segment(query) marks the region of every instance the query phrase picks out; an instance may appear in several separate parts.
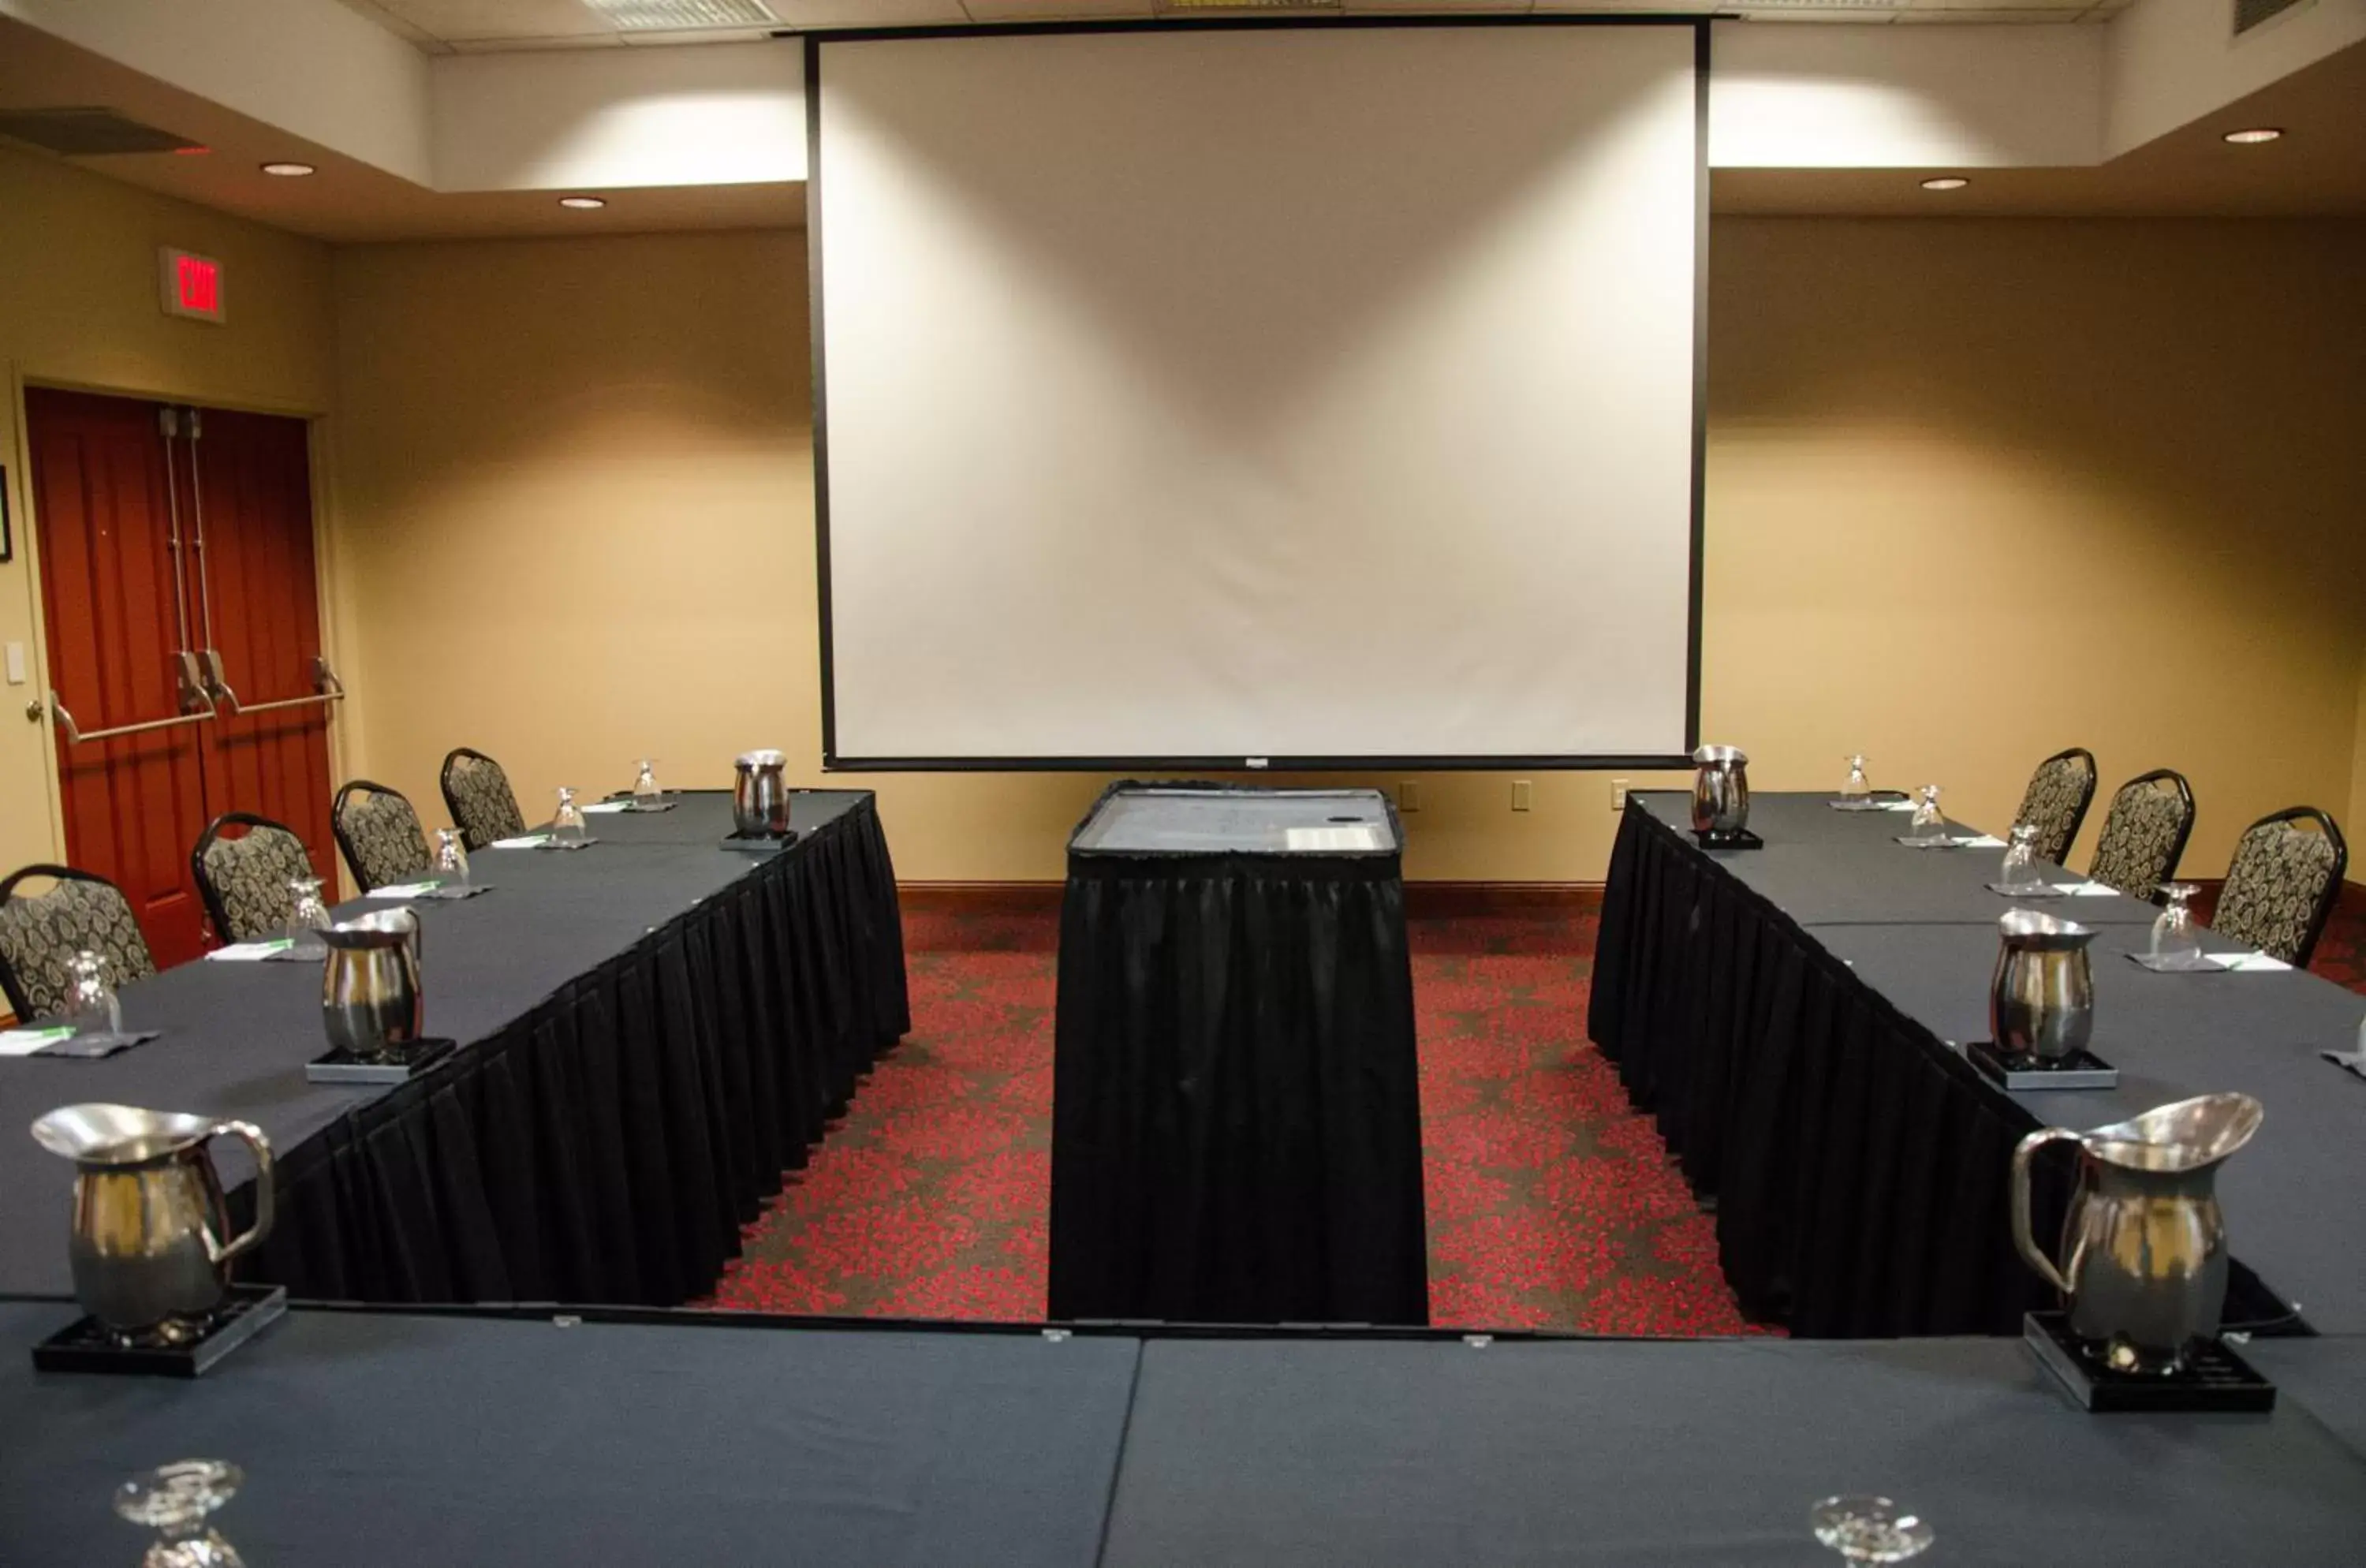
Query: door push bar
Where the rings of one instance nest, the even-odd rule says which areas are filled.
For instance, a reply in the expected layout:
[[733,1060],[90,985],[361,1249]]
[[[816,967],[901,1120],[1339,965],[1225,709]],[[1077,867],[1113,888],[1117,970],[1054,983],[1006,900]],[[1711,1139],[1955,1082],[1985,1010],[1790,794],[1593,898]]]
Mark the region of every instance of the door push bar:
[[71,746],[200,723],[217,716],[217,710],[208,694],[196,654],[184,650],[175,655],[183,713],[175,716],[114,727],[92,731],[82,731],[54,688],[50,691],[50,710],[67,744]]
[[325,656],[315,656],[311,663],[315,691],[310,694],[242,706],[233,690],[225,682],[222,660],[218,651],[209,648],[202,651],[204,670],[203,684],[206,694],[231,716],[259,714],[314,705],[329,705],[345,700],[345,691]]

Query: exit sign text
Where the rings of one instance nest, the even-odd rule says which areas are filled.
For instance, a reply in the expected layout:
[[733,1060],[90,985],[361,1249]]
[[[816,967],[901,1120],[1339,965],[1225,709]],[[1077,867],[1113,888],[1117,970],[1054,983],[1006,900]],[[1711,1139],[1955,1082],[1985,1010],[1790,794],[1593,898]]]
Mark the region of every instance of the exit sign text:
[[162,304],[167,314],[220,323],[224,321],[223,268],[220,261],[166,246],[161,250]]

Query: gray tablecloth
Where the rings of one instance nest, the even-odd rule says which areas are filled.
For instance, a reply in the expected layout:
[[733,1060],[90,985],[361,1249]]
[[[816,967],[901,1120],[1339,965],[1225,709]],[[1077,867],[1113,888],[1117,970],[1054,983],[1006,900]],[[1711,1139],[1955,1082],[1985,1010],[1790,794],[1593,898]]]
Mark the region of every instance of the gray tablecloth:
[[[321,969],[318,964],[196,961],[123,989],[126,1028],[163,1030],[158,1040],[107,1059],[0,1058],[0,1294],[60,1295],[69,1292],[63,1243],[73,1167],[36,1145],[23,1129],[50,1108],[80,1101],[108,1101],[254,1122],[283,1155],[355,1110],[389,1093],[382,1087],[311,1085],[303,1066],[328,1049],[320,1012]],[[753,872],[757,860],[718,847],[730,827],[727,795],[693,795],[678,811],[639,818],[598,815],[589,819],[596,844],[578,852],[482,849],[472,857],[472,879],[493,890],[466,901],[420,901],[427,1034],[476,1042],[520,1018],[586,971],[632,947],[655,928]],[[227,1181],[235,1185],[251,1174],[237,1144],[216,1145]],[[862,795],[839,791],[827,804],[832,816],[851,811]],[[338,911],[389,907],[385,900],[361,900]]]
[[2090,1416],[2062,1403],[2014,1341],[1925,1340],[1902,1343],[1498,1344],[1483,1349],[1433,1344],[1146,1344],[1104,1561],[1117,1568],[1211,1564],[1730,1564],[1752,1568],[1837,1562],[1808,1535],[1809,1505],[1831,1493],[1885,1493],[1922,1514],[1938,1532],[1932,1564],[2345,1565],[2366,1560],[2366,1461],[2296,1407],[2260,1416]]
[[[2016,903],[1985,886],[1999,878],[2003,849],[1914,850],[1895,841],[1908,831],[1909,815],[1890,812],[1847,813],[1831,809],[1829,795],[1777,793],[1753,796],[1749,827],[1764,840],[1764,849],[1709,852],[1720,866],[1804,925],[1991,921]],[[2089,924],[2149,926],[2159,911],[2143,900],[2116,896],[2045,898],[2034,907]],[[1636,792],[1640,808],[1680,830],[1689,831],[1689,795],[1670,792]],[[2086,882],[2084,875],[2043,862],[2041,868],[2049,883]],[[1956,834],[1974,835],[1981,829],[1951,821]]]
[[598,1564],[694,1568],[727,1564],[1091,1564],[1095,1560],[1139,1348],[1132,1339],[670,1325],[646,1326],[298,1312],[198,1382],[33,1372],[26,1347],[69,1314],[57,1308],[0,1307],[0,1400],[12,1433],[0,1446],[0,1563],[37,1565],[135,1563],[144,1534],[112,1516],[110,1490],[134,1472],[186,1457],[224,1458],[244,1467],[247,1482],[216,1523],[252,1564],[401,1568],[430,1564]]
[[[2155,975],[2124,956],[2146,948],[2147,932],[2121,926],[2102,931],[2090,946],[2096,1000],[2092,1049],[2122,1073],[2117,1089],[2013,1096],[2039,1122],[2079,1128],[2101,1125],[2195,1094],[2239,1089],[2262,1100],[2267,1119],[2254,1142],[2223,1167],[2218,1185],[2236,1255],[2322,1332],[2366,1333],[2366,1082],[2318,1058],[2320,1048],[2351,1049],[2366,999],[2304,972]],[[1908,1015],[1949,1043],[1986,1037],[1988,986],[1999,945],[1989,925],[1816,927],[1810,934]],[[2204,947],[2227,952],[2232,945],[2212,938]]]

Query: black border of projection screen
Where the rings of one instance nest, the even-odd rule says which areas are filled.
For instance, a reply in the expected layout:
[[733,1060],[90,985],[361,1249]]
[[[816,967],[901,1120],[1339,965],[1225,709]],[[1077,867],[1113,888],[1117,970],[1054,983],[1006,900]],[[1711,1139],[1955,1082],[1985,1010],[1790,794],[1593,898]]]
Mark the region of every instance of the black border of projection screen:
[[[1431,770],[1641,770],[1690,768],[1689,750],[1699,743],[1706,420],[1707,250],[1710,181],[1707,162],[1711,19],[1704,16],[1639,13],[1587,15],[1235,17],[1145,22],[1115,21],[840,29],[804,35],[808,167],[807,234],[823,766],[831,771],[952,772],[1185,770],[1318,771],[1371,769]],[[1392,28],[1553,28],[1684,27],[1694,29],[1694,244],[1690,459],[1690,547],[1684,728],[1685,751],[1664,754],[1101,755],[862,756],[842,754],[839,748],[832,635],[831,518],[823,228],[822,94],[826,62],[832,45],[902,39],[997,39],[1046,35]]]

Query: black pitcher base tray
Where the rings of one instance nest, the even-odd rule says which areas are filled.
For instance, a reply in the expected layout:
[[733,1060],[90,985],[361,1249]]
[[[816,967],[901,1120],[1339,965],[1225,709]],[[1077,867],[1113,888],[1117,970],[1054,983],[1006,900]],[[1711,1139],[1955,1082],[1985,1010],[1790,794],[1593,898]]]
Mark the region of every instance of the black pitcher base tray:
[[379,1058],[358,1056],[339,1046],[306,1065],[306,1077],[310,1082],[331,1084],[395,1085],[406,1082],[434,1068],[454,1053],[457,1043],[448,1038],[422,1038],[406,1046],[399,1057]]
[[286,1288],[277,1285],[244,1284],[232,1286],[224,1305],[206,1330],[192,1339],[178,1343],[126,1343],[87,1314],[34,1347],[31,1358],[37,1370],[196,1378],[285,1314],[287,1303]]
[[1966,1045],[1966,1055],[1983,1076],[2005,1089],[2016,1091],[2115,1089],[2119,1080],[2118,1069],[2083,1048],[2064,1058],[2046,1060],[2032,1055],[2004,1053],[1989,1041],[1972,1041]]
[[1694,836],[1702,848],[1709,850],[1755,850],[1763,848],[1763,840],[1746,828],[1724,832],[1709,829],[1694,829]]
[[799,835],[798,830],[790,828],[778,834],[763,832],[750,834],[734,833],[726,836],[720,842],[724,849],[746,853],[767,854],[783,849],[795,842]]
[[2276,1388],[2222,1340],[2213,1339],[2196,1349],[2179,1371],[2165,1373],[2122,1371],[2108,1367],[2069,1331],[2067,1313],[2057,1311],[2028,1313],[2024,1320],[2024,1342],[2073,1403],[2093,1413],[2155,1412],[2266,1412],[2274,1409]]

